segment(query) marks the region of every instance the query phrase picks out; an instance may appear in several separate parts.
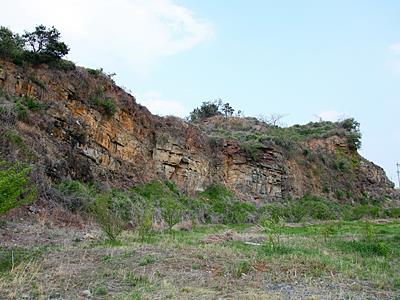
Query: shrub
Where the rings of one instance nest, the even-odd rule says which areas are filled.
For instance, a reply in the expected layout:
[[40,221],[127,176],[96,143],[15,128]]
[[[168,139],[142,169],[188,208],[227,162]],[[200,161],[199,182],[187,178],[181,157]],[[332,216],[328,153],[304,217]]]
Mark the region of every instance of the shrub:
[[394,218],[400,218],[400,207],[391,207],[393,208],[389,208],[385,209],[384,213],[387,217]]
[[96,107],[100,108],[103,113],[109,117],[110,117],[114,115],[117,109],[116,105],[112,99],[105,99],[98,97],[96,97],[92,99],[92,101]]
[[17,117],[19,120],[26,121],[27,119],[28,114],[28,110],[26,106],[20,101],[17,101],[15,107]]
[[173,226],[181,221],[183,208],[182,204],[180,203],[175,199],[173,197],[167,196],[168,197],[163,197],[160,201],[161,216],[165,222],[168,226],[169,230],[171,230]]
[[220,185],[212,185],[203,192],[199,194],[199,200],[205,204],[206,204],[209,216],[208,221],[211,221],[211,217],[213,217],[220,222],[227,224],[234,224],[241,223],[245,220],[248,220],[252,213],[256,210],[254,205],[250,203],[246,203],[242,202],[235,197],[234,194],[225,187]]
[[102,68],[98,69],[96,69],[86,68],[87,72],[91,75],[96,76],[94,77],[99,77],[102,73],[103,75],[103,70]]
[[191,122],[194,122],[204,120],[204,119],[222,114],[219,110],[222,103],[223,102],[213,101],[206,101],[208,102],[203,102],[201,106],[199,108],[195,108],[190,114],[188,118]]
[[244,274],[248,273],[253,270],[253,266],[252,265],[249,261],[245,260],[241,260],[234,265],[233,268],[232,272],[234,277],[239,278]]
[[23,51],[24,44],[24,40],[18,34],[14,34],[12,31],[5,27],[1,26],[0,29],[0,57],[5,58],[9,58],[18,62],[21,58]]
[[111,192],[105,192],[107,193],[102,193],[96,196],[94,202],[90,205],[90,210],[95,219],[98,223],[104,232],[111,241],[116,241],[118,237],[121,233],[124,227],[123,216],[121,216],[121,211],[116,207],[113,196]]
[[245,141],[240,143],[240,147],[244,150],[244,152],[254,160],[256,160],[261,148],[264,146],[260,143],[256,141],[252,140],[248,141]]
[[0,160],[0,214],[3,214],[12,209],[23,205],[31,203],[36,200],[37,196],[37,189],[34,185],[29,175],[32,169],[28,166],[24,164],[18,163],[8,163]]
[[87,209],[89,204],[93,201],[96,193],[93,187],[92,188],[78,181],[70,180],[64,180],[56,187],[61,193],[63,197],[62,199],[63,203],[66,207],[68,209],[74,212],[83,209]]

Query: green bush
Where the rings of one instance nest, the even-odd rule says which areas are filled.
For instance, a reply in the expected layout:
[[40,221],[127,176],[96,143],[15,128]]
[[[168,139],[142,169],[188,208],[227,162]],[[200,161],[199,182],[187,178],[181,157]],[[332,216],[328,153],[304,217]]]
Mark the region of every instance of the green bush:
[[25,43],[22,37],[17,34],[14,34],[12,31],[5,27],[1,26],[0,29],[0,57],[5,58],[12,58],[10,59],[17,62],[21,60],[21,57],[24,50],[23,48]]
[[94,187],[89,186],[82,183],[78,181],[70,180],[63,180],[57,187],[63,197],[62,198],[63,203],[66,208],[74,212],[81,210],[87,210],[88,206],[93,200],[97,192]]
[[234,224],[243,223],[247,221],[250,217],[256,210],[254,204],[242,202],[235,197],[234,194],[225,187],[220,185],[212,185],[203,192],[199,194],[199,201],[203,202],[207,206],[208,222],[213,218],[216,220],[225,224]]
[[92,98],[92,103],[98,108],[107,116],[110,117],[114,115],[117,109],[117,107],[115,103],[112,99],[105,99],[98,97],[94,97],[96,98]]
[[17,117],[19,120],[26,121],[27,119],[28,114],[28,110],[26,106],[20,101],[17,101],[15,107]]
[[104,232],[111,241],[116,241],[118,237],[121,233],[124,227],[124,217],[121,213],[121,210],[118,209],[118,203],[112,193],[113,192],[105,192],[107,193],[102,193],[96,196],[94,201],[90,207],[90,211]]
[[384,210],[384,215],[391,218],[400,218],[400,207],[391,207],[393,208],[388,208]]
[[31,203],[37,199],[37,190],[30,177],[31,167],[20,163],[8,163],[0,160],[0,214],[3,214],[12,209],[23,205]]
[[239,278],[244,274],[248,274],[250,272],[254,269],[252,265],[249,261],[245,260],[240,260],[242,261],[238,261],[235,265],[234,263],[232,272],[234,277]]

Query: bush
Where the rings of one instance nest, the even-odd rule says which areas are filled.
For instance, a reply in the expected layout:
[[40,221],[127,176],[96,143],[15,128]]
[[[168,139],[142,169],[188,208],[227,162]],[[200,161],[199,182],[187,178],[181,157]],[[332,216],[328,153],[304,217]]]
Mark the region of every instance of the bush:
[[168,226],[169,230],[171,230],[173,226],[181,221],[182,217],[182,212],[184,208],[181,203],[180,204],[177,200],[170,196],[166,196],[168,197],[163,197],[160,201],[161,216],[162,218]]
[[66,208],[74,212],[79,210],[83,210],[88,209],[88,205],[92,202],[96,194],[96,192],[94,188],[86,185],[78,181],[70,180],[65,180],[60,183],[57,188],[63,196],[63,203]]
[[117,109],[116,105],[112,99],[105,99],[98,97],[96,97],[92,99],[93,104],[101,110],[102,112],[103,113],[109,117],[113,116],[115,113]]
[[9,58],[13,60],[17,61],[21,60],[22,52],[23,54],[24,40],[18,34],[14,34],[12,31],[5,27],[0,26],[0,57],[5,58]]
[[203,192],[199,194],[199,201],[203,202],[206,205],[209,217],[208,216],[208,221],[212,221],[213,217],[216,220],[225,224],[235,224],[242,223],[248,220],[250,217],[256,210],[254,204],[242,202],[235,197],[234,194],[225,187],[220,185],[212,185]]
[[31,203],[36,200],[37,196],[37,189],[29,176],[30,175],[32,168],[24,164],[18,163],[8,163],[0,160],[0,214],[3,214],[12,209],[20,206]]
[[240,143],[240,147],[242,148],[244,152],[254,160],[256,160],[259,153],[260,153],[260,149],[264,146],[262,144],[256,141],[252,140],[248,141],[245,141]]
[[114,202],[115,198],[111,192],[105,192],[107,193],[102,193],[96,196],[94,201],[90,207],[90,211],[104,232],[111,241],[116,241],[118,237],[121,233],[124,227],[123,215],[121,215],[121,211],[118,207],[118,203]]

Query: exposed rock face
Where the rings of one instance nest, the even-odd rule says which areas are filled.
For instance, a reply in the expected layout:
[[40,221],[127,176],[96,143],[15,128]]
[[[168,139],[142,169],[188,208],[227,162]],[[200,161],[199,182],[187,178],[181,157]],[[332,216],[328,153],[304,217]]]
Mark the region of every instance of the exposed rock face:
[[[259,202],[275,201],[289,196],[298,197],[305,193],[328,194],[335,198],[335,191],[324,191],[326,184],[333,185],[354,196],[370,195],[376,197],[381,197],[391,193],[393,185],[386,177],[382,169],[349,150],[339,137],[309,141],[309,148],[333,158],[340,148],[341,153],[355,161],[351,175],[351,182],[339,172],[320,162],[305,161],[301,156],[290,157],[274,146],[262,148],[256,158],[249,156],[235,140],[216,140],[211,138],[200,129],[174,117],[161,118],[153,115],[144,107],[136,103],[135,99],[103,75],[92,75],[82,68],[71,71],[50,70],[45,66],[24,69],[5,61],[0,61],[0,91],[15,98],[2,96],[3,106],[9,105],[26,95],[45,105],[41,110],[29,112],[28,117],[0,130],[16,129],[37,153],[45,166],[47,175],[55,180],[66,178],[101,181],[111,186],[126,187],[156,179],[171,180],[180,188],[191,195],[214,183],[225,184],[244,199]],[[110,99],[116,104],[116,112],[110,116],[98,102],[97,98]]]

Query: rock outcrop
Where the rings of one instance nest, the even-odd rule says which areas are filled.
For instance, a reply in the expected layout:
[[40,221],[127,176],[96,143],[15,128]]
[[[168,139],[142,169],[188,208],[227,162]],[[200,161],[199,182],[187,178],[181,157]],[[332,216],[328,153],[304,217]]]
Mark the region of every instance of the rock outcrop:
[[[44,167],[46,175],[56,181],[68,178],[99,181],[108,185],[122,188],[157,179],[173,181],[181,189],[191,195],[214,183],[224,184],[234,191],[243,199],[258,202],[276,201],[288,197],[299,197],[306,193],[311,193],[336,198],[353,199],[367,196],[380,198],[391,195],[394,186],[385,175],[383,169],[364,159],[348,147],[340,136],[308,140],[304,143],[314,156],[305,158],[301,151],[289,155],[273,144],[260,147],[255,157],[246,152],[237,140],[229,138],[216,138],[211,136],[199,125],[195,126],[178,118],[154,116],[144,107],[136,103],[135,98],[116,85],[106,75],[90,73],[82,67],[71,71],[63,71],[51,69],[44,65],[36,67],[19,67],[7,61],[0,61],[0,104],[3,108],[1,135],[8,130],[16,131],[36,154]],[[334,160],[338,153],[351,163],[351,170],[334,169],[326,160]],[[28,108],[27,115],[14,120],[4,116],[5,108],[13,107],[17,114],[21,103]],[[39,104],[39,109],[29,109],[29,104],[22,101],[33,101]],[[14,155],[5,151],[3,146],[3,156]]]

